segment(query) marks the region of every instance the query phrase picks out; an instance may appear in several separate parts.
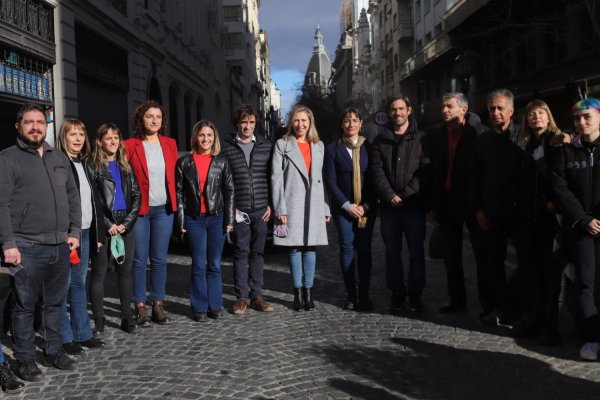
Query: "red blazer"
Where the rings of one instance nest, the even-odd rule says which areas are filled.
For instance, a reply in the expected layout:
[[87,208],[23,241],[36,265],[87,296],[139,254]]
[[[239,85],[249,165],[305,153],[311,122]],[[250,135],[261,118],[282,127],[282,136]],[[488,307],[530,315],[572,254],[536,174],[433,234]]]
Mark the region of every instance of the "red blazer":
[[[139,215],[145,215],[149,209],[149,182],[147,162],[143,145],[142,140],[135,138],[129,138],[124,141],[128,159],[132,167],[140,188],[142,201]],[[177,212],[177,207],[175,183],[175,168],[178,157],[178,151],[176,141],[173,139],[159,134],[159,140],[162,150],[165,163],[166,180],[168,195],[168,199],[173,212]]]

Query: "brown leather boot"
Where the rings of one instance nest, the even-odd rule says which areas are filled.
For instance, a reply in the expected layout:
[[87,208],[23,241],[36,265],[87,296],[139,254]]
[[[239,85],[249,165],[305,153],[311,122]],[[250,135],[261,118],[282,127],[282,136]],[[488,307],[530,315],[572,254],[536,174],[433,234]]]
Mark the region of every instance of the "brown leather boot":
[[166,325],[171,323],[171,319],[166,312],[163,307],[163,300],[157,300],[153,302],[152,313],[152,321],[162,325]]
[[136,304],[135,307],[136,321],[139,326],[143,328],[149,327],[151,325],[151,321],[150,318],[147,313],[147,312],[144,301]]

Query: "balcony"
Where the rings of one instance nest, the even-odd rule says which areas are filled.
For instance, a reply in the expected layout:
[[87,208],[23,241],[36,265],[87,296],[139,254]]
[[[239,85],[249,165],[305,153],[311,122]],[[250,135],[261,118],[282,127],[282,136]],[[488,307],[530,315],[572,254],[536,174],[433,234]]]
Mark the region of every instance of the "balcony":
[[395,27],[395,31],[399,32],[398,33],[398,39],[400,40],[413,38],[414,34],[413,29],[413,24],[411,20],[409,19],[405,19],[407,20],[401,20],[397,27]]
[[437,37],[427,44],[413,56],[406,60],[401,67],[401,79],[405,79],[410,75],[423,66],[437,58],[448,51],[451,47],[450,37],[447,35],[443,35]]
[[38,38],[48,42],[54,42],[53,13],[53,8],[48,5],[44,2],[39,0],[0,0],[0,21],[26,32]]
[[451,29],[457,26],[468,18],[478,10],[489,2],[489,0],[448,0],[446,4],[446,11],[443,16],[447,28]]

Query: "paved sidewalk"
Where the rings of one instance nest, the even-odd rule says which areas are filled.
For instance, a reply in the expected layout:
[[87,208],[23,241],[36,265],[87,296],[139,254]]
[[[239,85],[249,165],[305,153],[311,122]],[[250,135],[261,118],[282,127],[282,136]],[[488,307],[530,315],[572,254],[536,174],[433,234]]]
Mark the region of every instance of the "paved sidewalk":
[[[446,300],[445,274],[442,262],[428,260],[427,287],[424,298],[428,311],[421,314],[407,312],[398,317],[387,313],[388,296],[384,280],[384,252],[380,236],[376,229],[374,251],[373,299],[377,308],[372,314],[341,310],[345,295],[337,261],[338,253],[336,244],[319,250],[315,292],[316,310],[312,312],[296,312],[291,309],[292,295],[286,255],[281,249],[269,248],[265,276],[266,297],[274,306],[274,313],[264,314],[250,310],[243,316],[225,315],[221,320],[197,323],[190,319],[187,297],[190,257],[173,254],[169,257],[167,308],[175,322],[168,326],[154,325],[137,335],[128,335],[118,329],[118,307],[115,273],[107,275],[107,348],[89,352],[79,357],[78,371],[66,372],[43,368],[46,379],[39,383],[28,383],[24,394],[5,398],[44,399],[397,399],[600,399],[600,363],[578,362],[576,342],[568,315],[562,328],[565,344],[559,348],[545,348],[530,340],[514,341],[506,327],[484,327],[477,320],[478,311],[473,264],[467,264],[470,301],[469,312],[450,316],[438,315],[435,309]],[[235,299],[233,295],[231,256],[225,256],[223,264],[225,304],[229,308]],[[330,243],[337,243],[332,225]]]

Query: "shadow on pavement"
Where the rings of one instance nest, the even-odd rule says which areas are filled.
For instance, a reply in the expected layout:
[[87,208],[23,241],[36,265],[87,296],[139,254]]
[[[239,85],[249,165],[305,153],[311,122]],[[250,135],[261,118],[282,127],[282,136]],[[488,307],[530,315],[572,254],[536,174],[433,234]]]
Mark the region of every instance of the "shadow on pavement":
[[560,374],[552,370],[548,364],[520,355],[488,351],[458,349],[442,345],[410,339],[394,338],[390,340],[394,346],[387,350],[364,347],[343,347],[339,346],[319,347],[312,350],[340,369],[357,376],[350,381],[340,378],[329,379],[328,384],[356,399],[449,399],[524,400],[548,398],[553,399],[573,398],[582,399],[598,399],[600,384]]

